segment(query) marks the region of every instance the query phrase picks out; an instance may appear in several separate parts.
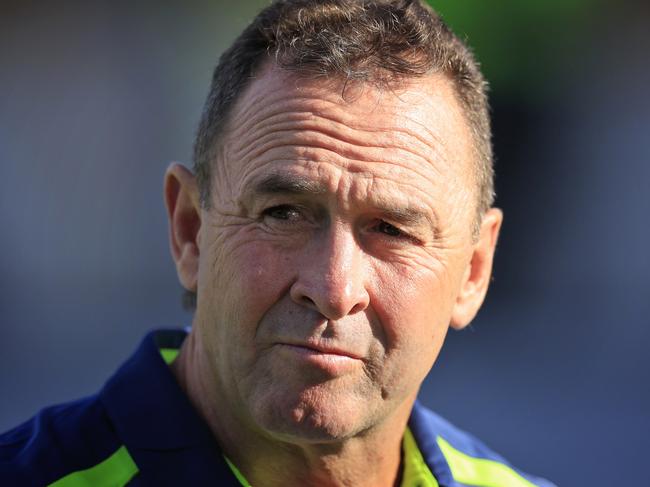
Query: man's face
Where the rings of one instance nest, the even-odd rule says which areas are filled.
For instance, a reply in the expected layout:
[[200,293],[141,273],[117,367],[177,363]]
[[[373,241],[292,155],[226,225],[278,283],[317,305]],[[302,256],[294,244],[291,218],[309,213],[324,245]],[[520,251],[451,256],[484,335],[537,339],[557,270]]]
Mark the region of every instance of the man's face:
[[471,230],[476,198],[470,170],[472,148],[467,128],[449,82],[438,76],[404,82],[393,90],[380,90],[368,84],[303,79],[269,67],[252,83],[235,106],[215,167],[211,209],[202,211],[199,244],[198,300],[194,326],[211,367],[209,381],[223,402],[216,407],[230,409],[244,426],[271,436],[299,441],[331,441],[350,437],[385,423],[399,408],[410,405],[439,352],[472,254]]

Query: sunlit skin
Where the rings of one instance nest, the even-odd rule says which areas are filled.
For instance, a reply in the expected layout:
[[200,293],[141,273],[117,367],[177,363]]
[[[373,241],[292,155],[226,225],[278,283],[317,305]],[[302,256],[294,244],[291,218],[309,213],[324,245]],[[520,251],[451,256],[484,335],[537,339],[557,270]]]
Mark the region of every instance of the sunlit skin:
[[471,163],[475,153],[465,119],[450,82],[440,75],[402,81],[384,90],[368,83],[303,78],[268,65],[261,71],[236,104],[217,153],[210,208],[201,208],[194,176],[181,165],[171,165],[166,175],[165,194],[170,220],[171,247],[181,283],[199,296],[192,330],[173,366],[174,373],[228,456],[255,487],[282,485],[393,485],[399,475],[401,438],[419,387],[435,360],[450,325],[461,329],[475,316],[486,293],[502,213],[494,208],[483,217],[479,235],[472,235],[477,197]]

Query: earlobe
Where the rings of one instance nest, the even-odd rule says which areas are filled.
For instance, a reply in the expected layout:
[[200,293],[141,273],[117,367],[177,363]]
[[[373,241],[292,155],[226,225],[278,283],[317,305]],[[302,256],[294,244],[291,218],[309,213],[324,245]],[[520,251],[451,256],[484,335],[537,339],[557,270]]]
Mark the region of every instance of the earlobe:
[[461,287],[452,313],[451,326],[456,329],[461,329],[468,325],[476,315],[482,304],[488,289],[492,272],[493,260],[499,233],[503,218],[502,210],[492,207],[484,216],[481,225],[479,238],[474,247],[473,252],[462,279]]
[[201,224],[199,194],[195,177],[190,170],[178,163],[172,163],[168,168],[165,174],[164,185],[164,197],[168,215],[170,248],[176,267],[179,279],[184,288],[190,291],[196,291],[198,278],[199,250],[199,236]]

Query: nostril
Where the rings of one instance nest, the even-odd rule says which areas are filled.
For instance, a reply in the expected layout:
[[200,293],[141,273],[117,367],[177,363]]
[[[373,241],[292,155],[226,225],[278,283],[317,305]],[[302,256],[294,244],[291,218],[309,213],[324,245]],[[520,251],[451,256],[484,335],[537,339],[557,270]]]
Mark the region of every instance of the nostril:
[[316,305],[313,299],[308,296],[303,295],[301,298],[302,303],[307,305],[314,306]]
[[355,314],[364,310],[367,306],[367,304],[359,302],[360,303],[355,304],[349,312],[349,314]]

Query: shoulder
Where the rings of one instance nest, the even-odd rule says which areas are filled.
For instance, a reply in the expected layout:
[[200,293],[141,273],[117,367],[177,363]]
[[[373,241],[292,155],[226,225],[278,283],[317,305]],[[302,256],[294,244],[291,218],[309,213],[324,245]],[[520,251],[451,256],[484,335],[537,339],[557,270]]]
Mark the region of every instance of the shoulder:
[[0,436],[0,485],[48,485],[72,472],[87,469],[110,457],[120,446],[119,440],[115,434],[101,402],[96,395],[83,399],[43,409],[31,419]]
[[432,411],[416,403],[409,421],[409,426],[426,462],[439,480],[441,485],[452,487],[464,485],[480,485],[488,487],[555,487],[552,483],[544,479],[527,474],[513,466],[503,457],[495,452],[474,436],[462,430]]

